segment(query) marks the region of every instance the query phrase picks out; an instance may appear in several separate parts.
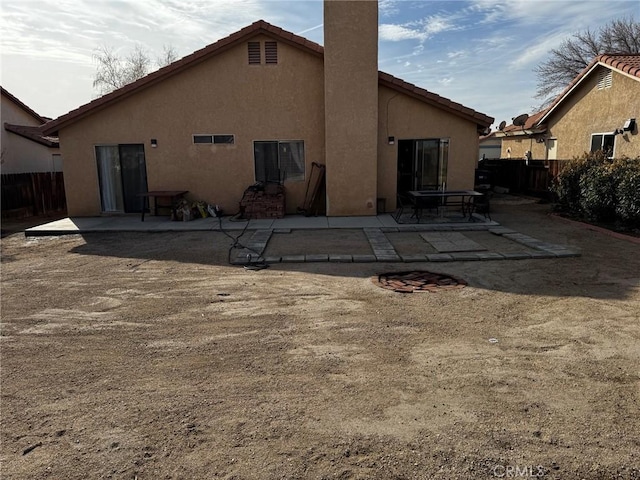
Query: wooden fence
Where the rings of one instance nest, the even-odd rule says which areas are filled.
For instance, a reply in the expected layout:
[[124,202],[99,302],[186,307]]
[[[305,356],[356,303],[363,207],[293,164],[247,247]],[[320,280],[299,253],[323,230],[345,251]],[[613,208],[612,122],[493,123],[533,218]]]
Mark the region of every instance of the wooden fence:
[[479,170],[484,170],[489,172],[491,185],[508,188],[511,193],[518,193],[531,195],[546,198],[550,196],[550,189],[553,181],[565,164],[566,160],[550,160],[546,161],[536,160],[532,160],[527,163],[525,160],[503,159],[497,160],[481,160],[479,166]]
[[62,172],[36,172],[38,173],[1,174],[1,202],[2,218],[20,218],[38,215],[45,215],[66,210],[66,203],[63,174]]

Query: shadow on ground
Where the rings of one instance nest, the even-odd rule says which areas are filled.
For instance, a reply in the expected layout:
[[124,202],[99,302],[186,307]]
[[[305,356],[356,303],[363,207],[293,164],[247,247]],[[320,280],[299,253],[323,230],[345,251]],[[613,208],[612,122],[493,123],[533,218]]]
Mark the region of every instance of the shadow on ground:
[[[392,263],[283,263],[271,264],[268,270],[282,272],[303,272],[331,276],[364,278],[390,271],[427,270],[457,275],[468,281],[471,287],[528,295],[541,295],[553,297],[577,297],[623,299],[640,284],[640,253],[637,245],[562,223],[548,216],[550,206],[533,204],[497,205],[492,217],[504,226],[545,241],[568,246],[581,252],[581,257],[550,259],[438,262]],[[71,254],[90,257],[95,256],[126,260],[131,269],[146,262],[166,262],[170,264],[191,264],[198,267],[224,267],[236,271],[244,267],[230,265],[229,260],[240,250],[230,250],[240,232],[229,232],[230,236],[214,231],[199,232],[131,233],[99,233],[61,238],[49,237],[23,240],[28,243],[49,242],[56,244],[65,243]],[[280,253],[288,250],[293,254],[314,253],[356,253],[358,242],[344,231],[324,231],[310,236],[305,236],[303,241],[287,243],[287,237],[273,237],[265,252],[265,256],[279,248]],[[248,244],[253,233],[249,231],[237,239],[242,244]],[[259,279],[264,271],[247,271],[248,276]],[[3,262],[11,261],[14,256],[3,249]],[[91,262],[80,262],[91,268]],[[291,235],[291,239],[302,238]]]

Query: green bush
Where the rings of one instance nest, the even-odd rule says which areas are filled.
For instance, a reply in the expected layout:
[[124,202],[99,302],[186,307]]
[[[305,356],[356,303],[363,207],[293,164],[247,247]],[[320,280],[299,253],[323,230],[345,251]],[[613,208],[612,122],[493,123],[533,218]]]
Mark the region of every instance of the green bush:
[[619,172],[616,176],[618,177],[618,182],[616,186],[615,194],[617,201],[615,208],[615,212],[616,216],[625,227],[632,228],[640,228],[640,158],[634,159],[623,159],[618,162]]
[[552,188],[558,200],[557,209],[574,216],[597,222],[613,223],[622,228],[636,228],[640,226],[640,157],[635,159],[624,158],[611,160],[605,157],[602,151],[572,159],[562,170],[557,177]]
[[614,175],[612,173],[612,165],[607,162],[603,162],[592,165],[587,171],[583,172],[579,179],[580,193],[579,203],[581,210],[587,219],[598,222],[608,222],[615,221],[615,208],[616,204],[615,193],[616,188]]

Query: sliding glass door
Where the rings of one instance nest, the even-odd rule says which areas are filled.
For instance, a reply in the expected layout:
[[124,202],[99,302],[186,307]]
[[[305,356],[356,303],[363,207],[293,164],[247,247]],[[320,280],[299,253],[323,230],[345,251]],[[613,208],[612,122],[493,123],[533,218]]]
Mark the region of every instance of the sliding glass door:
[[398,192],[410,190],[439,190],[446,187],[449,141],[448,139],[421,139],[417,140],[400,140],[398,152]]
[[146,168],[143,144],[124,144],[122,145],[95,146],[102,208],[103,213],[140,213],[142,204],[139,194],[147,191],[147,185]]

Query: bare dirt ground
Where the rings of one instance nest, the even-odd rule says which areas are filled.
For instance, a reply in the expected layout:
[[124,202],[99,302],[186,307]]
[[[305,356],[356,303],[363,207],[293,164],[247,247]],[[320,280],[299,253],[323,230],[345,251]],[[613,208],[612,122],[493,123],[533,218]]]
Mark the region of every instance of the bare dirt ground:
[[[579,247],[583,257],[569,259],[405,264],[282,264],[259,272],[226,265],[229,240],[220,233],[104,234],[27,240],[19,233],[2,239],[1,450],[2,478],[235,479],[309,478],[372,479],[447,479],[531,477],[561,479],[640,479],[640,246],[547,218],[548,207],[537,205],[497,205],[494,217],[504,225],[542,240]],[[376,287],[370,279],[375,273],[416,268],[449,273],[468,280],[469,287],[435,293],[400,294]],[[316,241],[332,242],[324,233]]]

